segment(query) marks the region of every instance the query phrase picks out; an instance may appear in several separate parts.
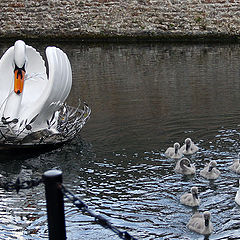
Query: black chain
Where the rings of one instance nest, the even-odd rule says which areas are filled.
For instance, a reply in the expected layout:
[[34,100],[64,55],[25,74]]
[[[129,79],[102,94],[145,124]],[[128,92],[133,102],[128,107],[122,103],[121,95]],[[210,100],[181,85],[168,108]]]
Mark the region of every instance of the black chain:
[[110,229],[111,230],[118,235],[121,239],[128,240],[137,240],[136,238],[132,237],[129,233],[125,231],[121,231],[112,225],[107,219],[102,216],[96,214],[90,210],[89,210],[87,205],[80,199],[67,189],[61,184],[59,184],[59,186],[62,191],[63,195],[67,198],[78,208],[83,212],[81,213],[86,213],[88,214],[95,219],[95,222],[106,228]]

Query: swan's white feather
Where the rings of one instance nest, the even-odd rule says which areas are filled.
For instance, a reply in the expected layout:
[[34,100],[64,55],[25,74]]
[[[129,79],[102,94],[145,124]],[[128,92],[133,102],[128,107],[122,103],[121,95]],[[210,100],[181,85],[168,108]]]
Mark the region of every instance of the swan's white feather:
[[6,102],[6,100],[8,96],[11,91],[12,81],[10,80],[12,76],[14,67],[13,60],[14,62],[14,47],[10,47],[4,54],[0,60],[0,74],[1,91],[0,98],[0,115],[1,117],[4,110]]

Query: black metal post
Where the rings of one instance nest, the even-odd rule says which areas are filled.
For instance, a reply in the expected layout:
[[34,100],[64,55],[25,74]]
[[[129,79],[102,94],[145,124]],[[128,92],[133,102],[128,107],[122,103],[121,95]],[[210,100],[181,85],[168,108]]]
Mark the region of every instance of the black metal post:
[[48,170],[50,171],[46,171],[43,175],[43,178],[45,186],[45,191],[47,208],[48,226],[49,236],[49,240],[65,240],[66,238],[65,216],[64,213],[64,201],[63,194],[60,188],[59,187],[59,182],[61,185],[62,181],[62,172],[58,170]]

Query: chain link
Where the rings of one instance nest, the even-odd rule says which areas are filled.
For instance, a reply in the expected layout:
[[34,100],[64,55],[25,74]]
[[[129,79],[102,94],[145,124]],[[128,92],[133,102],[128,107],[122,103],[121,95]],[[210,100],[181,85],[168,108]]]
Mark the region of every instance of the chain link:
[[95,222],[106,228],[110,229],[111,230],[118,235],[121,239],[126,240],[138,240],[132,236],[126,231],[121,231],[117,228],[112,225],[107,219],[102,216],[96,214],[90,210],[89,209],[87,205],[80,199],[77,197],[71,192],[61,184],[59,184],[59,187],[62,191],[63,195],[67,198],[78,208],[83,212],[81,213],[86,213],[92,217],[94,218]]

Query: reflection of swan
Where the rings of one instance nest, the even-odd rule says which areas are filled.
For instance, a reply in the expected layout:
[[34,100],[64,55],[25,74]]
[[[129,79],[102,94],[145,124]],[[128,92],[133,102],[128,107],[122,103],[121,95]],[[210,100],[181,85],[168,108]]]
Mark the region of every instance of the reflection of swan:
[[68,140],[70,136],[66,131],[66,125],[68,125],[68,132],[71,131],[71,138],[75,130],[80,130],[90,114],[90,109],[86,107],[83,111],[63,105],[71,89],[72,83],[72,73],[70,63],[66,54],[61,50],[55,47],[47,47],[46,53],[49,69],[49,73],[47,78],[45,63],[39,53],[33,48],[25,44],[23,41],[20,40],[15,42],[14,46],[9,48],[2,57],[0,61],[0,82],[1,86],[0,91],[0,127],[1,133],[0,138],[0,142],[8,143],[17,142],[21,139],[25,143],[41,142],[45,141],[49,143]]
[[237,173],[240,173],[240,159],[239,161],[240,157],[240,152],[238,155],[238,158],[233,160],[232,166],[231,164],[229,167],[229,169]]
[[189,155],[193,154],[199,150],[199,148],[194,144],[190,138],[186,138],[185,140],[185,144],[181,147],[180,152],[181,150],[184,155]]
[[240,179],[239,181],[239,188],[236,194],[235,198],[235,202],[239,205],[240,205]]
[[166,156],[174,159],[178,159],[182,157],[182,153],[180,151],[180,144],[176,142],[173,147],[169,147],[165,152],[165,154]]
[[189,221],[187,225],[187,227],[191,230],[204,235],[210,235],[213,231],[213,226],[210,220],[211,215],[210,212],[206,211],[202,214],[198,213],[198,212],[193,215]]
[[207,179],[212,179],[210,180],[217,179],[219,177],[220,173],[220,172],[216,167],[217,163],[214,159],[213,161],[209,161],[211,162],[209,163],[200,171],[200,175]]
[[194,164],[191,164],[189,159],[185,158],[181,158],[183,159],[178,160],[178,162],[177,162],[174,170],[176,173],[180,173],[184,175],[190,175],[195,174],[196,170]]
[[200,202],[200,200],[198,196],[198,188],[196,187],[192,187],[191,189],[191,193],[184,193],[180,198],[180,202],[185,205],[193,207],[199,206]]

